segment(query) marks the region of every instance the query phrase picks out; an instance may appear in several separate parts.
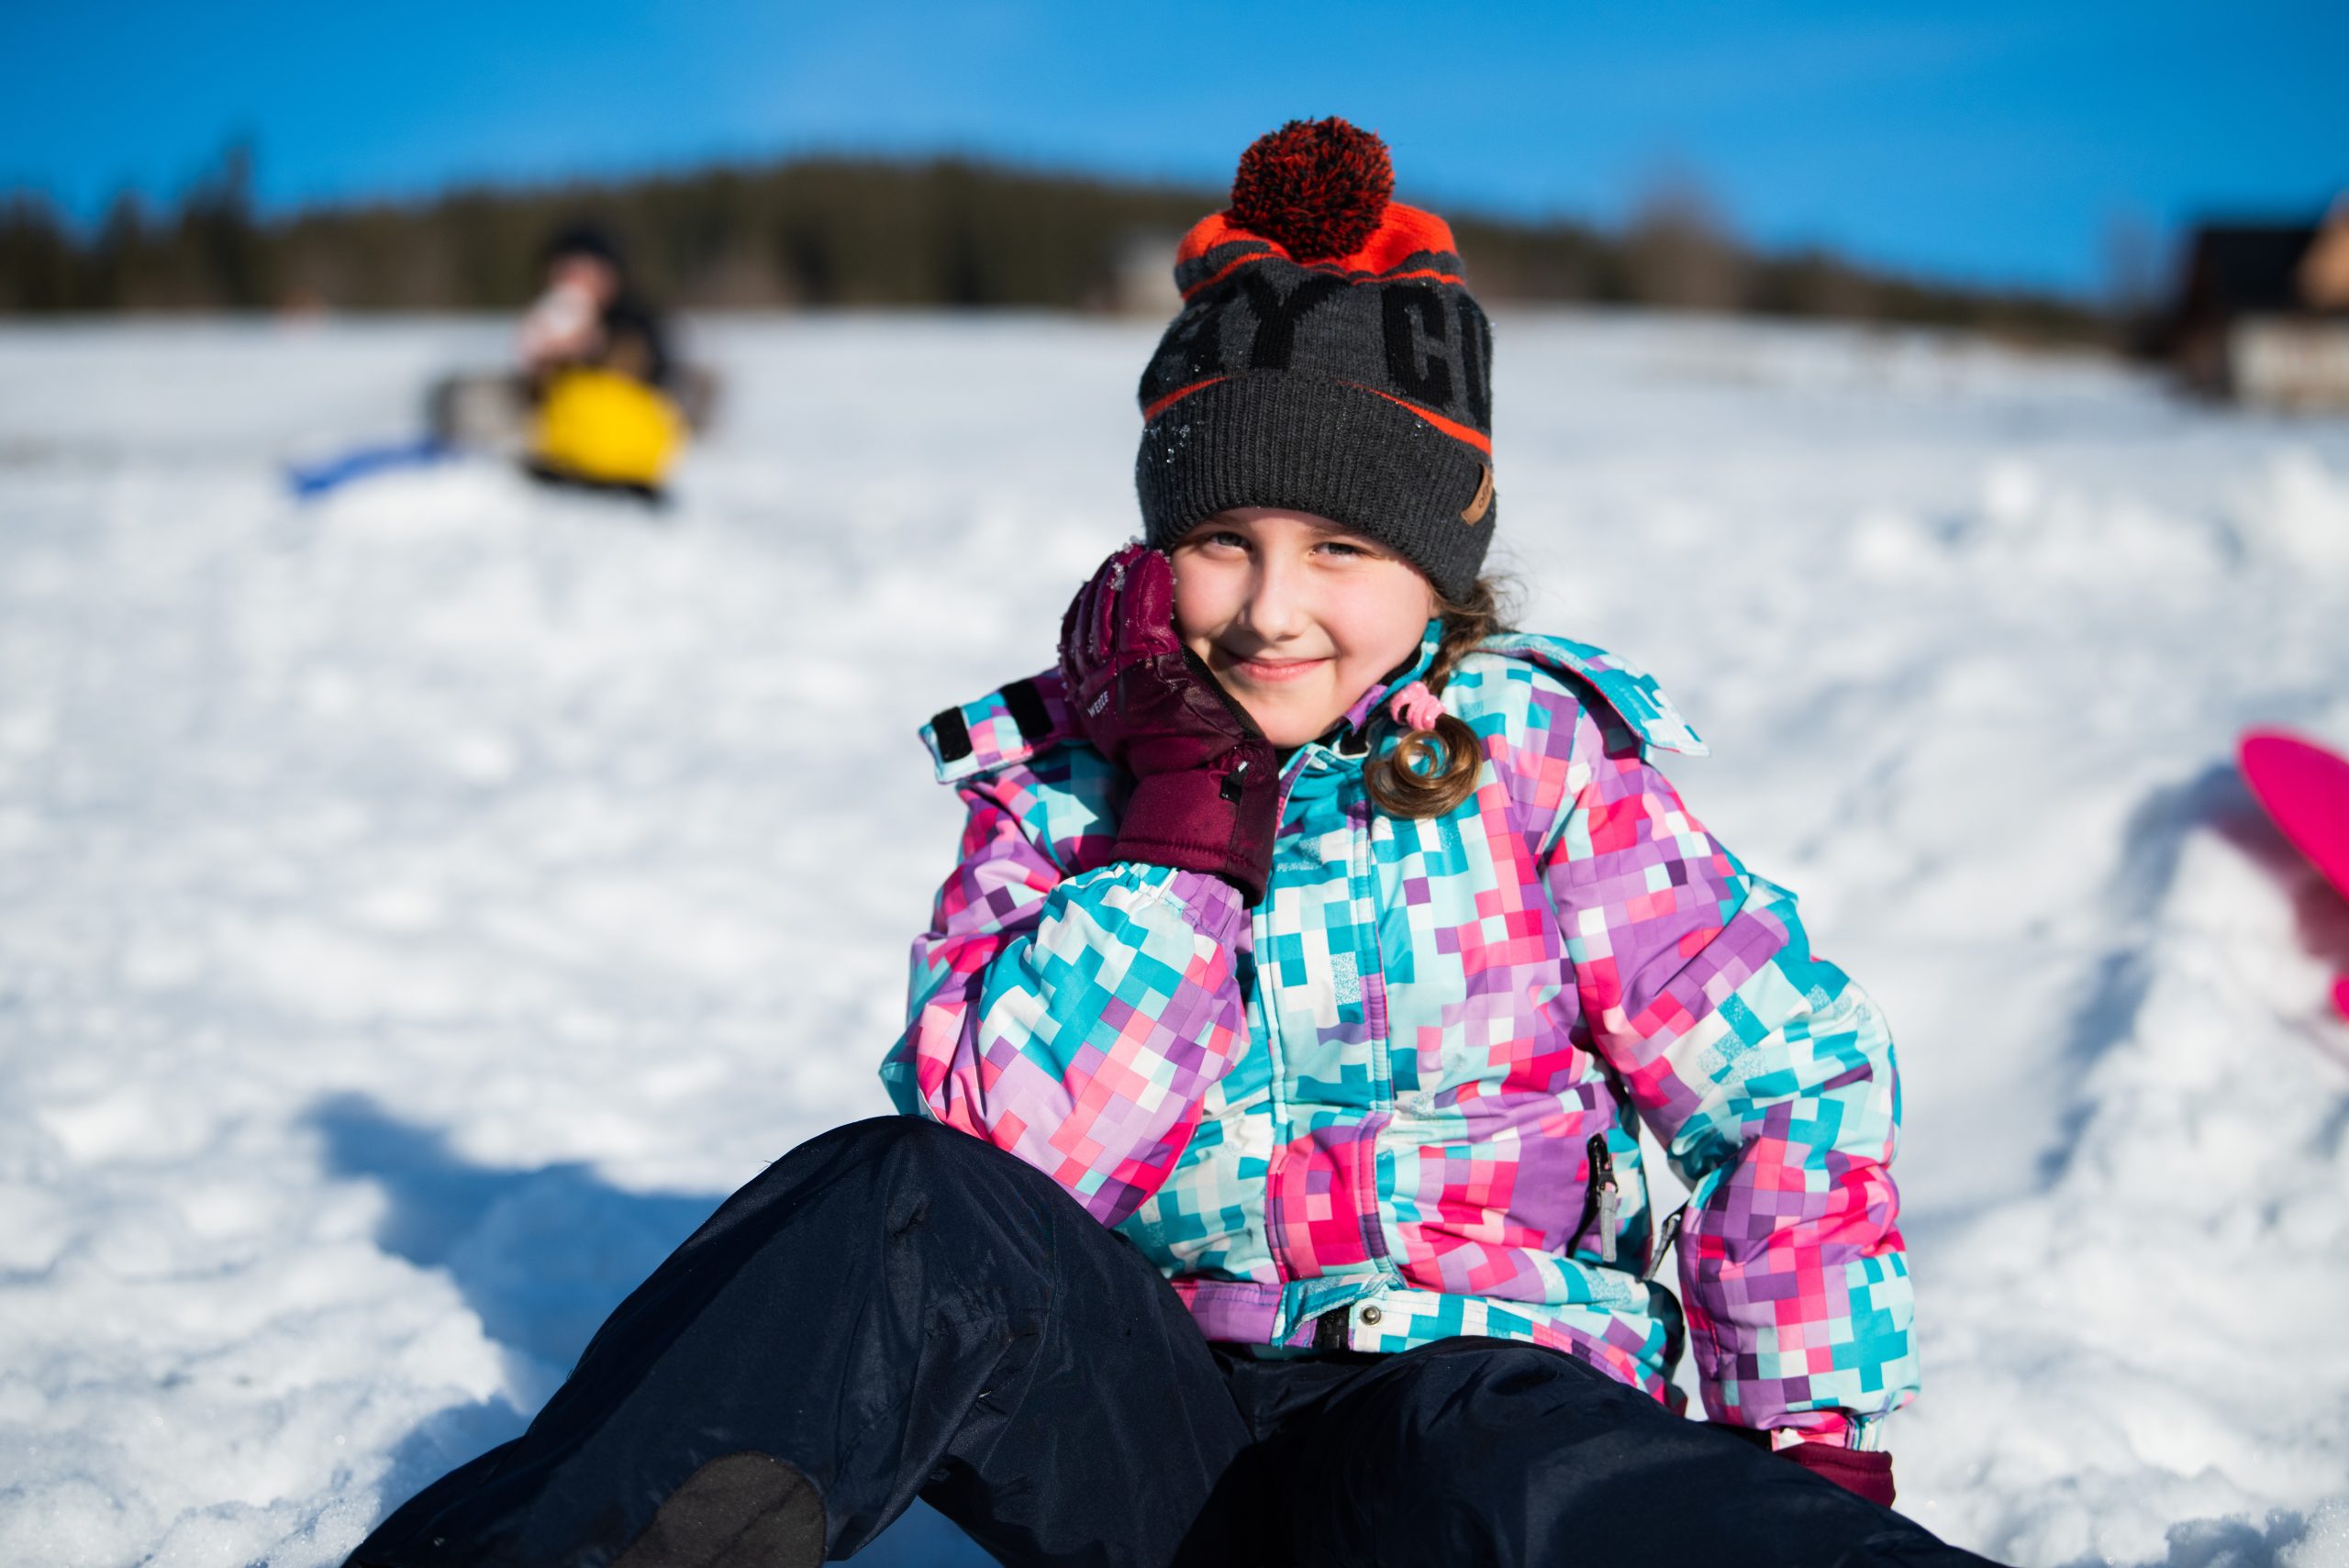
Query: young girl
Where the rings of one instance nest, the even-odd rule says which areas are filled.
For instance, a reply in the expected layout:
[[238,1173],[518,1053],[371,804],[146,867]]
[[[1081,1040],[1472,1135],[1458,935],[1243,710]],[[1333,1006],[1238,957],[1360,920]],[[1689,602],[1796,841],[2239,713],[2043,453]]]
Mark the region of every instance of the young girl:
[[[1176,265],[1186,303],[1144,373],[1138,479],[1147,541],[1115,552],[1068,608],[1057,668],[936,716],[924,737],[969,811],[959,862],[916,949],[909,1025],[882,1069],[902,1116],[841,1129],[796,1150],[737,1195],[615,1314],[527,1435],[435,1484],[359,1550],[362,1563],[774,1565],[851,1555],[920,1495],[1008,1563],[1977,1563],[1897,1515],[1879,1423],[1915,1392],[1911,1305],[1887,1168],[1899,1115],[1890,1036],[1867,995],[1809,949],[1792,900],[1709,837],[1649,758],[1699,744],[1645,675],[1589,645],[1503,630],[1482,565],[1495,526],[1486,326],[1440,218],[1391,202],[1384,146],[1336,120],[1286,126],[1245,155],[1230,209],[1195,227]],[[1640,1166],[1643,1123],[1693,1194],[1659,1224]],[[1671,1373],[1690,1349],[1709,1421],[1683,1419]]]

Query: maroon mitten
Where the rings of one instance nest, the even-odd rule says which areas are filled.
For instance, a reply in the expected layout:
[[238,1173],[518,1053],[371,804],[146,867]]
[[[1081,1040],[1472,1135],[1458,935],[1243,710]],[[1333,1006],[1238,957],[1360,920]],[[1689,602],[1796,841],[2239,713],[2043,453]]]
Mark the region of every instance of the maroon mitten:
[[1778,1454],[1867,1500],[1887,1508],[1892,1507],[1895,1497],[1891,1453],[1884,1451],[1861,1451],[1825,1442],[1802,1441],[1776,1451]]
[[1071,716],[1087,740],[1105,756],[1131,773],[1136,781],[1115,840],[1115,858],[1215,873],[1232,883],[1251,906],[1261,900],[1267,882],[1277,824],[1278,783],[1275,751],[1257,726],[1174,631],[1174,577],[1166,557],[1138,543],[1113,553],[1071,603],[1062,627],[1061,662]]

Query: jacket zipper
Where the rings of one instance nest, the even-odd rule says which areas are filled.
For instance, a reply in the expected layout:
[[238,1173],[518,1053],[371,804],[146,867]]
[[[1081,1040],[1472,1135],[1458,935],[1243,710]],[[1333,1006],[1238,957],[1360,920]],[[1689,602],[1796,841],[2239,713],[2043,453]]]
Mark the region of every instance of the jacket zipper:
[[[1265,1216],[1267,1251],[1275,1275],[1283,1291],[1284,1305],[1276,1321],[1277,1337],[1285,1337],[1297,1326],[1286,1320],[1286,1288],[1296,1278],[1288,1266],[1286,1238],[1277,1224],[1274,1195],[1281,1190],[1279,1178],[1290,1139],[1289,1104],[1286,1086],[1286,1065],[1275,1003],[1260,967],[1256,1006],[1263,1018],[1270,1073],[1275,1145],[1267,1163],[1264,1189],[1267,1195]],[[1296,751],[1276,772],[1274,868],[1277,867],[1280,829],[1286,819],[1287,801],[1307,765],[1311,744]],[[1251,913],[1252,943],[1264,933],[1256,929],[1256,922],[1268,917],[1272,905],[1269,896]]]
[[1688,1211],[1688,1205],[1685,1202],[1664,1220],[1658,1229],[1649,1265],[1642,1274],[1642,1283],[1653,1283],[1659,1277],[1670,1251],[1677,1239]]
[[1598,1226],[1597,1242],[1601,1262],[1612,1264],[1617,1259],[1616,1226],[1620,1207],[1620,1190],[1616,1183],[1612,1155],[1603,1133],[1593,1133],[1586,1141],[1587,1184],[1584,1218],[1568,1247],[1577,1244],[1595,1218]]

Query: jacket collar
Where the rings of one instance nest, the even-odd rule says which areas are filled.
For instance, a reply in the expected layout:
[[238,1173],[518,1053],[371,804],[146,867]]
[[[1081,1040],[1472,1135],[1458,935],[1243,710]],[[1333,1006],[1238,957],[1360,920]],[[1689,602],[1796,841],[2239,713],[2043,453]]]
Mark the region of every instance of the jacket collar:
[[1380,706],[1393,693],[1423,677],[1433,662],[1442,640],[1442,621],[1432,617],[1426,624],[1417,651],[1365,690],[1330,729],[1308,746],[1323,746],[1339,757],[1359,758],[1369,751],[1368,731]]

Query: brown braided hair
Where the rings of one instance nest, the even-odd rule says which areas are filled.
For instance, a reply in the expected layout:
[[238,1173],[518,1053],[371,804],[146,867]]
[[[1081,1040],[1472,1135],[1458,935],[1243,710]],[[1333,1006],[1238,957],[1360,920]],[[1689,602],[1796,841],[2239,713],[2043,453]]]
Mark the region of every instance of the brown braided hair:
[[[1437,817],[1456,809],[1472,794],[1483,757],[1476,733],[1463,719],[1445,712],[1431,730],[1406,729],[1397,748],[1367,764],[1364,780],[1374,805],[1392,816],[1417,818]],[[1455,667],[1488,636],[1509,629],[1511,586],[1504,578],[1490,575],[1479,578],[1464,600],[1454,601],[1437,594],[1437,613],[1442,623],[1438,649],[1423,681],[1431,694],[1441,694]]]

